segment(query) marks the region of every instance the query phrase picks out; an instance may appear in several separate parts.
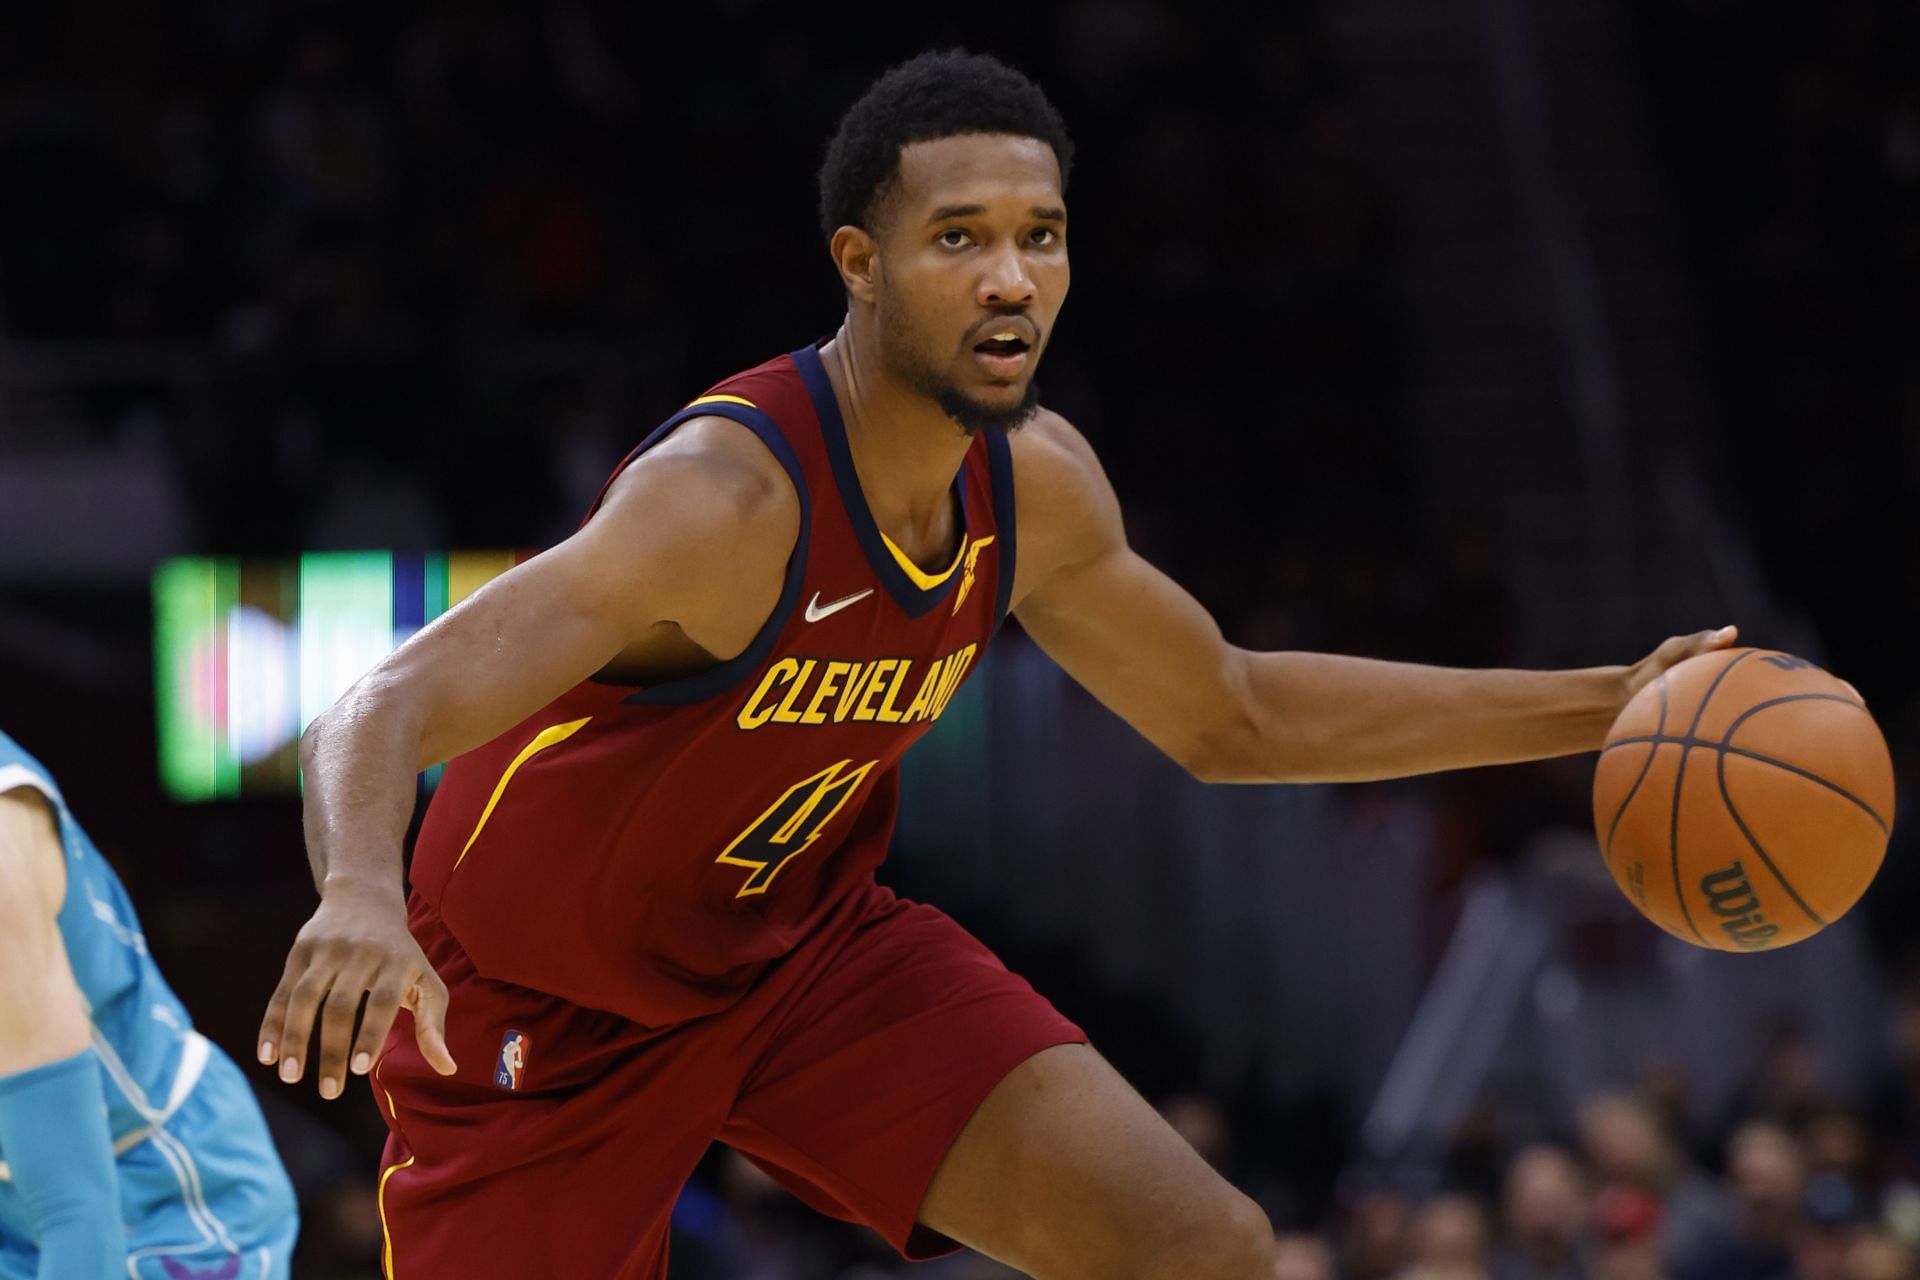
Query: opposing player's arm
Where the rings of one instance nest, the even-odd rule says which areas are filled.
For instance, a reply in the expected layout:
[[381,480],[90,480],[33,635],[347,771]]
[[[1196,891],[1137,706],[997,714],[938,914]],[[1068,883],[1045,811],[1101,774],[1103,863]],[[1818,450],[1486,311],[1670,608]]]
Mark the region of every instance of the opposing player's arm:
[[124,1274],[125,1259],[117,1180],[88,1017],[57,923],[66,883],[64,852],[51,808],[37,791],[23,787],[0,793],[0,1145],[33,1227],[43,1275],[93,1278]]
[[[594,518],[568,540],[492,581],[411,638],[352,687],[303,737],[306,839],[322,903],[295,943],[261,1029],[259,1055],[291,1083],[303,1075],[312,1020],[324,1001],[320,1092],[337,1097],[347,1068],[368,1071],[399,1006],[412,1008],[423,1054],[445,1074],[455,1069],[442,1037],[445,991],[406,931],[400,850],[413,807],[417,770],[491,740],[624,653],[670,630],[720,659],[742,651],[776,603],[799,526],[799,500],[780,465],[748,430],[725,419],[694,419],[624,470]],[[369,998],[357,1039],[351,1030],[363,994]]]
[[1056,415],[1043,415],[1016,439],[1014,453],[1021,546],[1012,605],[1026,631],[1077,681],[1195,776],[1212,781],[1253,782],[1360,781],[1595,750],[1630,693],[1682,658],[1733,642],[1731,629],[1674,638],[1636,665],[1564,671],[1462,670],[1307,652],[1256,653],[1228,644],[1214,620],[1186,591],[1128,547],[1115,494],[1084,438]]

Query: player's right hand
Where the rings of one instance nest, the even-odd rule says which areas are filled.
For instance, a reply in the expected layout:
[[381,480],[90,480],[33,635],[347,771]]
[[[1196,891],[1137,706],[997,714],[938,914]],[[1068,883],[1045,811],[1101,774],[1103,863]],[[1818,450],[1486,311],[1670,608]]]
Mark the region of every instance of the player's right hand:
[[[403,901],[393,892],[337,886],[324,893],[320,905],[296,937],[281,979],[269,1002],[257,1041],[259,1062],[278,1065],[280,1080],[291,1084],[301,1079],[313,1048],[318,1054],[319,1093],[326,1099],[340,1096],[348,1069],[363,1076],[372,1069],[400,1007],[412,1010],[417,1045],[428,1064],[441,1075],[452,1075],[457,1068],[444,1039],[448,991],[408,929]],[[316,1013],[320,1016],[318,1045],[311,1042]],[[366,1002],[357,1037],[353,1028],[364,997]]]

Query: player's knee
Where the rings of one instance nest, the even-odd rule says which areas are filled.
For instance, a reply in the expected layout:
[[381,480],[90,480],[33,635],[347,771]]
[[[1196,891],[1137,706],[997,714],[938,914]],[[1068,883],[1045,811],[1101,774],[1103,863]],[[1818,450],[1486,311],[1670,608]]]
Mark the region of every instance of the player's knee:
[[1247,1196],[1229,1190],[1195,1221],[1173,1235],[1157,1258],[1141,1274],[1149,1280],[1269,1280],[1275,1265],[1275,1237],[1267,1214]]

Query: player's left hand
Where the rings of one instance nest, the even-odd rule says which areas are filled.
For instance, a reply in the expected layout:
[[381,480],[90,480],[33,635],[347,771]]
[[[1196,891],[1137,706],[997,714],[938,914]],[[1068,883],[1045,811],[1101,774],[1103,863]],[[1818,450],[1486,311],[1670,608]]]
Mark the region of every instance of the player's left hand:
[[1717,629],[1672,637],[1660,644],[1653,652],[1628,669],[1625,694],[1622,705],[1641,689],[1674,666],[1690,658],[1732,646],[1738,639],[1738,628],[1730,625]]

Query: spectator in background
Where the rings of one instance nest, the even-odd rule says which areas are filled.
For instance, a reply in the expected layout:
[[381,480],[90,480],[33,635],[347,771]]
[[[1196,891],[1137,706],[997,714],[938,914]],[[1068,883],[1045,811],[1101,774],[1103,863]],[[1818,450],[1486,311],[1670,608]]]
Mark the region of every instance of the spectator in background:
[[1842,1272],[1842,1280],[1920,1280],[1913,1253],[1892,1235],[1880,1230],[1867,1230],[1856,1236],[1846,1252]]
[[1341,1250],[1344,1280],[1387,1280],[1401,1270],[1407,1258],[1411,1213],[1411,1207],[1406,1197],[1390,1189],[1380,1188],[1363,1193],[1352,1205],[1346,1217]]
[[1338,1280],[1332,1249],[1318,1236],[1307,1234],[1282,1234],[1276,1240],[1275,1263],[1272,1280]]
[[1579,1122],[1580,1145],[1598,1184],[1604,1188],[1634,1188],[1649,1194],[1655,1202],[1666,1267],[1678,1271],[1689,1265],[1711,1242],[1726,1235],[1733,1217],[1730,1198],[1698,1169],[1692,1166],[1651,1107],[1636,1097],[1618,1092],[1593,1096],[1581,1108]]
[[1707,1246],[1679,1275],[1679,1280],[1795,1280],[1795,1266],[1791,1250],[1803,1226],[1804,1163],[1799,1145],[1790,1133],[1771,1121],[1749,1121],[1737,1129],[1728,1143],[1728,1171],[1738,1203],[1735,1226]]
[[1617,1183],[1602,1190],[1595,1198],[1593,1221],[1595,1242],[1591,1274],[1592,1280],[1667,1280],[1668,1274],[1660,1203],[1653,1193],[1636,1185]]
[[1584,1280],[1583,1247],[1589,1200],[1585,1177],[1571,1155],[1561,1147],[1543,1144],[1521,1150],[1509,1168],[1503,1203],[1504,1237],[1494,1270],[1495,1280]]
[[1413,1217],[1410,1230],[1409,1266],[1401,1273],[1400,1280],[1490,1280],[1487,1216],[1479,1203],[1467,1195],[1443,1195],[1423,1204]]

